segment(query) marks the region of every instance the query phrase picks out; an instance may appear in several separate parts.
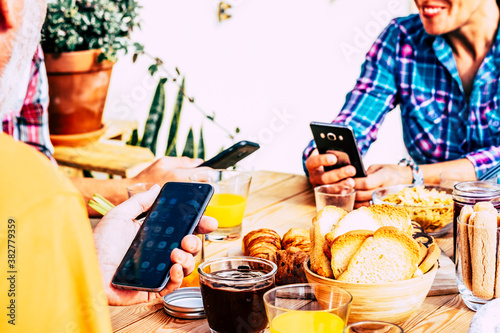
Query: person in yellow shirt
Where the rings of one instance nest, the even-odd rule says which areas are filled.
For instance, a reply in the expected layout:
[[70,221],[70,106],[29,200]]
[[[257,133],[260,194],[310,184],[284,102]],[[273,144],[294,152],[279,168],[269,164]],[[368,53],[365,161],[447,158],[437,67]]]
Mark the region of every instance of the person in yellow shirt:
[[[4,316],[0,321],[0,332],[111,332],[108,305],[126,305],[145,302],[179,288],[184,276],[193,270],[195,263],[192,255],[201,249],[201,241],[195,236],[186,236],[180,245],[186,252],[176,249],[172,254],[172,259],[175,263],[170,272],[170,281],[161,293],[150,293],[116,289],[111,284],[111,279],[140,226],[133,218],[150,207],[161,189],[155,185],[150,191],[136,195],[107,213],[94,229],[93,237],[82,196],[65,176],[40,153],[4,134],[0,133],[0,205],[0,255],[1,261],[0,298]],[[204,216],[197,231],[204,233],[214,230],[217,225],[215,220]]]
[[[2,310],[0,318],[0,332],[111,332],[111,327],[108,305],[126,305],[144,302],[163,295],[179,287],[184,276],[192,271],[195,265],[193,255],[201,249],[201,241],[195,236],[187,236],[182,240],[181,249],[173,250],[171,258],[175,264],[170,271],[170,281],[161,293],[151,293],[119,290],[112,287],[111,279],[139,227],[135,217],[150,207],[161,189],[157,185],[147,192],[139,194],[113,209],[101,220],[92,232],[82,194],[43,154],[5,134],[0,133],[0,306]],[[45,0],[0,0],[0,119],[6,112],[10,112],[12,101],[16,100],[20,92],[17,82],[24,68],[29,65],[40,37],[36,32],[41,28],[45,11]],[[212,218],[204,217],[200,222],[197,232],[206,233],[216,229],[218,223]]]

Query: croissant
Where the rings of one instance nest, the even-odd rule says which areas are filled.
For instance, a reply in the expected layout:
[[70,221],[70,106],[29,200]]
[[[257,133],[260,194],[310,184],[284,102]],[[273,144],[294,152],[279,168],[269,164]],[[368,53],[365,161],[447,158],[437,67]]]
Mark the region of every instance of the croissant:
[[310,238],[310,233],[308,229],[295,228],[291,228],[288,232],[284,234],[282,241],[282,245],[283,249],[287,249],[291,247],[296,247],[305,252],[308,253],[310,252],[312,246]]
[[270,260],[276,263],[276,252],[281,249],[281,238],[277,232],[273,230],[264,228],[262,229],[254,230],[245,235],[242,242],[243,251],[244,255],[249,256],[262,258]]

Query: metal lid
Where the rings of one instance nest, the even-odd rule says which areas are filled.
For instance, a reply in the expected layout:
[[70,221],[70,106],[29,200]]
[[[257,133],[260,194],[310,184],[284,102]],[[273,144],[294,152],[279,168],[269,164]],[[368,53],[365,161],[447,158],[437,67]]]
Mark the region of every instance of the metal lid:
[[203,306],[201,292],[199,287],[187,287],[185,288],[181,288],[163,297],[164,312],[171,316],[182,319],[201,319],[206,317]]

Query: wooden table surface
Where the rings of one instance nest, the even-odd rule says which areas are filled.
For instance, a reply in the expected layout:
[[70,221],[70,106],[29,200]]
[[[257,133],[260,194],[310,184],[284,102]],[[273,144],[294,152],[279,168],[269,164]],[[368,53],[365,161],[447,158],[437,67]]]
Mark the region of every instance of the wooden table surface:
[[[312,189],[305,176],[264,171],[254,172],[243,225],[243,234],[255,229],[266,227],[274,229],[282,236],[290,227],[309,228],[313,217],[316,212]],[[146,303],[125,307],[109,306],[112,320],[113,332],[210,332],[206,319],[198,320],[183,320],[170,317],[163,311],[161,299]],[[453,292],[447,295],[428,296],[418,311],[406,322],[402,326],[406,333],[433,332],[445,332],[454,333],[467,332],[472,318],[475,313],[466,307],[459,294]],[[206,242],[206,251],[207,257],[216,257],[227,256],[227,253],[237,251],[241,246],[241,239],[224,243]],[[448,236],[436,240],[445,253],[450,255],[452,247],[452,237]]]

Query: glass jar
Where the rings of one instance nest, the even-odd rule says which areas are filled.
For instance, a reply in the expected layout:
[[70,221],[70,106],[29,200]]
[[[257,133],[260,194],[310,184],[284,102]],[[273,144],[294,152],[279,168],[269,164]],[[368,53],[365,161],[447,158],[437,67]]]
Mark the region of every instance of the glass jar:
[[457,224],[457,220],[461,210],[464,205],[473,205],[478,202],[489,201],[498,209],[500,209],[500,184],[484,181],[464,181],[466,182],[461,182],[454,185],[453,194],[454,207],[453,228],[453,242],[454,246],[453,253],[453,259],[455,262],[456,254]]

